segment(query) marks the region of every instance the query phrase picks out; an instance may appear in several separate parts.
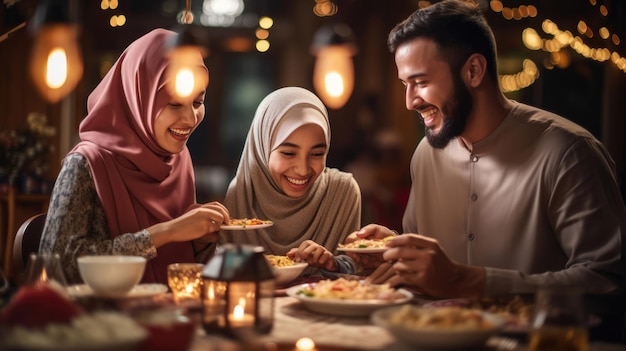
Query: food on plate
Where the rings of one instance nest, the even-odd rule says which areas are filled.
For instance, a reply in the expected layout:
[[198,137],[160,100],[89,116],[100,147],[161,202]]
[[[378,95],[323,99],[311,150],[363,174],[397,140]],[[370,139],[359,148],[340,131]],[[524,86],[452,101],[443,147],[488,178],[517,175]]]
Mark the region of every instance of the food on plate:
[[448,330],[453,329],[457,330],[476,329],[490,329],[496,326],[493,322],[485,318],[482,310],[451,306],[433,309],[431,308],[422,308],[410,305],[405,305],[389,316],[388,322],[393,325],[419,329],[444,329]]
[[19,289],[0,313],[0,326],[17,327],[29,329],[42,328],[49,324],[70,324],[73,319],[84,313],[83,309],[76,305],[63,294],[63,289],[60,285],[53,283],[43,284],[25,285]]
[[256,225],[273,224],[273,222],[269,220],[263,220],[255,218],[247,219],[249,218],[246,218],[242,219],[231,219],[228,225],[235,226],[239,226],[243,227]]
[[519,295],[512,295],[514,296],[492,297],[485,297],[478,299],[470,300],[469,304],[465,307],[470,308],[478,309],[497,315],[510,324],[524,325],[528,325],[532,313],[533,305],[534,305],[532,301]]
[[388,301],[397,299],[406,298],[406,295],[393,288],[388,284],[371,284],[363,282],[359,280],[349,280],[344,278],[340,278],[336,280],[322,280],[316,283],[307,285],[297,292],[300,295],[319,299],[364,300],[384,300]]
[[21,287],[1,312],[0,319],[0,325],[3,330],[0,348],[4,347],[22,349],[55,349],[85,347],[96,345],[105,345],[128,342],[137,343],[148,335],[146,330],[127,315],[111,311],[99,311],[92,313],[88,313],[76,305],[60,290],[48,283],[43,283]]
[[277,267],[283,267],[292,266],[296,263],[290,257],[277,255],[266,254],[265,256],[268,261],[272,266]]
[[344,244],[338,244],[338,248],[350,249],[369,248],[382,248],[386,246],[387,241],[393,238],[393,236],[389,236],[382,239],[377,240],[373,239],[358,239],[352,242]]

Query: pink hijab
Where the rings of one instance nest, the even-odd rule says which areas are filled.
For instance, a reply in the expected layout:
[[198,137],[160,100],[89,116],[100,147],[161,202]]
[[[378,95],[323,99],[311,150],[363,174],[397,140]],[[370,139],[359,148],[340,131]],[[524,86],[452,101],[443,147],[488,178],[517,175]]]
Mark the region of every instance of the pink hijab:
[[[164,44],[176,33],[162,29],[155,29],[129,45],[114,65],[88,98],[88,114],[80,124],[79,133],[81,140],[70,153],[76,152],[86,157],[90,166],[97,193],[105,211],[112,238],[125,233],[134,233],[160,222],[168,221],[181,215],[195,203],[195,182],[191,158],[187,148],[177,154],[171,154],[160,147],[156,142],[153,131],[155,119],[171,99],[165,88],[165,71],[167,64],[164,54]],[[167,265],[176,262],[194,262],[194,252],[191,242],[175,242],[158,248],[156,257],[149,261],[142,282],[154,282],[167,283]]]

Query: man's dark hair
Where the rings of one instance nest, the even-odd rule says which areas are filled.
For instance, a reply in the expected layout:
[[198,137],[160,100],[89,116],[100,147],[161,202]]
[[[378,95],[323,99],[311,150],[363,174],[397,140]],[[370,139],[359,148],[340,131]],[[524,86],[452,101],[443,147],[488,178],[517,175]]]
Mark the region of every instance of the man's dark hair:
[[459,0],[445,0],[414,12],[406,19],[393,28],[388,37],[388,47],[393,54],[400,45],[417,38],[424,37],[433,40],[437,45],[440,56],[448,62],[453,73],[458,73],[461,67],[472,54],[477,53],[482,55],[486,58],[487,66],[487,71],[493,81],[497,84],[497,52],[495,40],[491,29],[477,6],[468,2]]

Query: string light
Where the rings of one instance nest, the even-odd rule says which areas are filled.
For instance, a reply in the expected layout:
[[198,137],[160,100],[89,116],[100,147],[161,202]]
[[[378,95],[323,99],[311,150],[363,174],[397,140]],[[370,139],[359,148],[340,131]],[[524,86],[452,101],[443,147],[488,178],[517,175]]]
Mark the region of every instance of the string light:
[[[545,60],[545,66],[550,69],[555,67],[566,68],[571,59],[562,49],[568,46],[581,56],[601,62],[610,61],[619,69],[626,73],[626,59],[616,51],[612,51],[605,47],[591,48],[581,36],[575,36],[567,30],[561,30],[557,24],[549,19],[543,19],[542,28],[544,32],[553,36],[550,40],[541,38],[534,28],[527,28],[522,31],[522,40],[525,46],[532,50],[542,50],[550,53],[550,59]],[[525,18],[538,16],[538,9],[532,5],[522,5],[511,8],[507,7],[499,0],[491,0],[489,4],[492,11],[500,14],[507,20],[520,20]],[[616,46],[620,45],[620,37],[605,26],[597,30],[599,37],[610,42]],[[595,32],[582,18],[578,23],[576,29],[579,34],[592,39]],[[511,76],[501,76],[501,80],[507,89],[523,88],[511,82],[518,82]],[[601,4],[597,9],[602,17],[608,17],[608,8]],[[588,0],[593,7],[597,5],[597,0]]]

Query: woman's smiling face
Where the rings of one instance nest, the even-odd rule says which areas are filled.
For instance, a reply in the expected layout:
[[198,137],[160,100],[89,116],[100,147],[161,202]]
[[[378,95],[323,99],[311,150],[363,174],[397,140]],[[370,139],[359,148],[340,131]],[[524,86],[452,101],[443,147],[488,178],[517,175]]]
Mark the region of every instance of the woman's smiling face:
[[203,91],[193,101],[182,103],[178,102],[173,98],[157,117],[154,124],[154,132],[156,140],[160,147],[173,154],[181,152],[184,148],[191,134],[203,120],[205,113],[204,98],[205,100],[205,92]]
[[328,147],[325,140],[325,136],[324,132],[320,126],[316,124],[305,124],[293,131],[280,145],[270,153],[269,160],[269,169],[271,176],[285,194],[291,197],[300,197],[304,195],[323,171],[325,169]]

